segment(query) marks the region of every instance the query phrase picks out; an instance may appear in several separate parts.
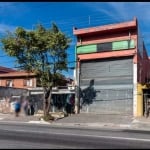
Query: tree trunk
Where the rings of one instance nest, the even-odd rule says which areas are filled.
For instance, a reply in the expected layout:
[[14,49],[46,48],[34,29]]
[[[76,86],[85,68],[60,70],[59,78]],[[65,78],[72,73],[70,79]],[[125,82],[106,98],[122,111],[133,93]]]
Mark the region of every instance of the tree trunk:
[[44,89],[44,105],[43,103],[44,116],[48,115],[49,114],[50,106],[51,99],[52,91],[52,87],[47,88],[49,89]]

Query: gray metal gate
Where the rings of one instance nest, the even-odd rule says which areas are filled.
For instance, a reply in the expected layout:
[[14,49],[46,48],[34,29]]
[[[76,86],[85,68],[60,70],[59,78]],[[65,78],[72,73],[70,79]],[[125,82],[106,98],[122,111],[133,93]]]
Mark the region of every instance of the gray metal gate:
[[81,62],[80,73],[80,80],[81,96],[80,103],[81,107],[81,111],[93,112],[97,113],[108,114],[132,114],[133,112],[133,63],[133,59],[128,57],[123,58],[107,59],[99,60],[85,61]]

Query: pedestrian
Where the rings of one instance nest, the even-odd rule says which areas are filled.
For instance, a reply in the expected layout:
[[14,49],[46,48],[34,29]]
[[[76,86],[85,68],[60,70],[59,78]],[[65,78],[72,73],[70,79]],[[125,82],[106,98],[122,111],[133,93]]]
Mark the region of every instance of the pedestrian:
[[25,116],[26,114],[27,116],[27,107],[28,103],[27,100],[24,100],[23,104],[22,104]]
[[67,95],[66,105],[66,109],[67,115],[70,115],[71,117],[71,112],[72,106],[70,101],[71,95],[70,93],[69,95]]
[[74,114],[75,101],[75,95],[73,93],[71,97],[70,96],[71,109],[71,114]]
[[29,116],[31,113],[31,109],[30,102],[28,102],[27,107],[27,115]]
[[15,104],[15,113],[16,117],[18,117],[21,109],[21,105],[18,99]]
[[29,115],[34,115],[34,109],[33,102],[31,102],[30,106],[31,114]]

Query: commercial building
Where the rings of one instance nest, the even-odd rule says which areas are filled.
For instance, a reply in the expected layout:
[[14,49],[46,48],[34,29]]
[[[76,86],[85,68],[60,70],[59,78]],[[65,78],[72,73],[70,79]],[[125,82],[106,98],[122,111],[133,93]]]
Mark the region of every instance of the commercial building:
[[76,48],[76,59],[77,63],[76,72],[76,83],[79,88],[79,97],[76,102],[77,105],[81,112],[88,112],[106,114],[118,114],[138,116],[144,116],[144,93],[149,93],[150,66],[150,62],[147,51],[141,36],[138,24],[138,21],[135,17],[133,20],[126,22],[119,23],[88,28],[78,29],[74,27],[73,32],[77,39]]

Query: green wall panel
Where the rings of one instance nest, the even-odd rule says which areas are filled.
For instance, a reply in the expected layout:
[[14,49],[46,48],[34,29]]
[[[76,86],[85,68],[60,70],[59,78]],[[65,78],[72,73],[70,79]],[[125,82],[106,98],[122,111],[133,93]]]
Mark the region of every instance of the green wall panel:
[[134,40],[127,40],[125,41],[118,41],[112,42],[112,50],[116,50],[127,49],[134,48],[135,46]]
[[134,40],[125,40],[121,41],[116,41],[107,43],[103,43],[88,45],[84,45],[78,46],[76,47],[77,53],[78,54],[90,53],[99,52],[106,50],[108,51],[111,50],[121,50],[126,49],[135,48],[135,44]]
[[112,42],[112,50],[117,50],[124,49],[128,49],[128,41],[115,41],[117,42]]
[[97,47],[95,43],[94,45],[90,45],[78,46],[77,49],[77,54],[90,53],[98,52],[97,51]]
[[135,45],[134,40],[130,40],[130,48],[135,48]]

